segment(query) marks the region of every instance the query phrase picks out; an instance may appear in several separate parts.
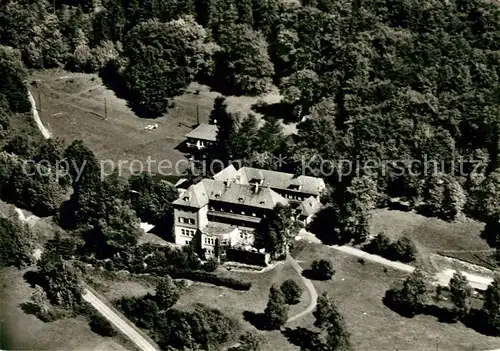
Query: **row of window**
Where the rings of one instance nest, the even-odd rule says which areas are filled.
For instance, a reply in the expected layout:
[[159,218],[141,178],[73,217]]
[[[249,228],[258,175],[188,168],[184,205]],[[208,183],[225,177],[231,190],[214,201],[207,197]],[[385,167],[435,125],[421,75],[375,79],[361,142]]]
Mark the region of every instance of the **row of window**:
[[206,254],[213,255],[215,254],[215,251],[210,249],[206,249]]
[[301,196],[290,194],[285,194],[282,196],[288,199],[299,200],[303,200],[304,198],[305,197]]
[[193,224],[194,226],[195,222],[195,219],[191,218],[178,217],[178,222],[188,224]]
[[215,239],[213,238],[205,238],[205,244],[215,245]]
[[[225,210],[225,209],[220,207],[216,208],[212,206],[209,206],[209,210],[214,211],[214,210],[216,211],[225,212],[234,213],[236,212],[234,210],[230,208],[229,210]],[[240,211],[236,211],[237,212],[241,212],[242,215],[247,215],[247,214],[255,217],[258,215],[254,212],[248,212],[248,213],[242,210]],[[265,217],[265,216],[266,215],[262,216]]]
[[190,236],[194,237],[196,232],[195,230],[181,229],[181,234],[183,235]]

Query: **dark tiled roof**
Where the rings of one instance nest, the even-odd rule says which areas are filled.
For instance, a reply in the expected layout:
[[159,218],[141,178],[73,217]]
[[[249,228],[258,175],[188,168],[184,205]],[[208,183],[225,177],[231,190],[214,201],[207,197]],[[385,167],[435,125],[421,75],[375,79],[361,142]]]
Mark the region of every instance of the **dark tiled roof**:
[[202,123],[199,125],[194,129],[185,135],[186,138],[190,138],[211,141],[216,141],[217,130],[217,126],[209,124]]
[[241,184],[248,184],[254,179],[262,180],[262,185],[268,187],[276,189],[280,189],[299,192],[318,196],[325,187],[324,179],[303,175],[295,176],[294,174],[247,167],[243,167],[238,170],[237,171],[233,165],[231,165],[220,172],[213,177],[214,179],[222,181],[229,181],[233,180]]
[[210,200],[214,200],[229,203],[239,204],[251,207],[267,209],[273,209],[277,203],[287,204],[288,200],[283,197],[269,188],[260,186],[257,192],[253,186],[245,184],[239,184],[232,182],[226,182],[209,179],[205,179],[200,182],[188,188],[174,203],[174,205],[182,205],[191,207],[200,208],[208,204]]

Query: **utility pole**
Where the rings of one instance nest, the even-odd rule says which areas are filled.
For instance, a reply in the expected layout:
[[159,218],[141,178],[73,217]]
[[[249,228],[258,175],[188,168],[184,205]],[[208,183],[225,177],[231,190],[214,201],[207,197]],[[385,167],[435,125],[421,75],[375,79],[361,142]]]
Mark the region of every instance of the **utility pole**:
[[196,107],[197,115],[197,125],[200,125],[199,109],[199,104],[197,103]]
[[104,98],[104,104],[105,120],[106,120],[108,116],[107,115],[107,102],[105,96]]
[[38,96],[38,109],[41,114],[42,111],[41,95],[40,89],[41,87],[39,86],[37,90]]

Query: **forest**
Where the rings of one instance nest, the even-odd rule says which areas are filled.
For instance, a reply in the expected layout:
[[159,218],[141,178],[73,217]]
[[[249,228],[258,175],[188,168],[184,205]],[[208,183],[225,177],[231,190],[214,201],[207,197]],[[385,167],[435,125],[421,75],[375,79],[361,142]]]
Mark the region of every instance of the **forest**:
[[[2,2],[0,40],[3,45],[0,70],[6,78],[2,90],[0,126],[7,130],[9,113],[28,111],[25,81],[29,69],[61,67],[74,71],[98,72],[115,91],[128,99],[139,115],[157,116],[172,107],[172,97],[180,94],[193,81],[201,82],[227,95],[253,95],[265,92],[274,85],[280,89],[282,100],[262,128],[252,114],[238,119],[227,112],[223,98],[216,102],[211,118],[219,125],[216,146],[209,151],[209,157],[224,160],[240,159],[249,165],[298,173],[304,172],[304,160],[308,160],[308,169],[322,170],[330,186],[324,218],[333,223],[327,233],[318,233],[341,242],[362,240],[366,233],[367,216],[373,207],[386,205],[389,198],[405,199],[414,208],[426,214],[452,220],[461,213],[486,221],[493,234],[485,233],[494,247],[500,212],[499,130],[500,12],[496,4],[480,0],[421,1],[411,0],[360,0],[283,2],[278,0],[127,0],[80,1],[9,0]],[[28,159],[35,156],[24,150],[37,150],[25,138],[4,133],[4,150]],[[274,116],[299,121],[297,134],[286,136]],[[323,160],[357,161],[351,171],[324,168]],[[382,168],[366,167],[367,161],[393,160]],[[430,160],[443,165],[431,173],[426,167]],[[288,161],[278,167],[272,160],[278,156]],[[55,207],[49,207],[40,211],[54,213]]]

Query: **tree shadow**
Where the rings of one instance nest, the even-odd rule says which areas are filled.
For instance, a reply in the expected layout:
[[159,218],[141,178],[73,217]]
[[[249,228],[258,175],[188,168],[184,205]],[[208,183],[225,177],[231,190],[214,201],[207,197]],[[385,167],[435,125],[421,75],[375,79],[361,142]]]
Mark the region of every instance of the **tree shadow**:
[[298,122],[297,118],[293,115],[293,106],[289,104],[278,102],[279,103],[265,104],[267,103],[261,104],[257,103],[252,105],[251,108],[254,111],[263,114],[263,115],[280,119],[286,124],[294,123]]
[[301,350],[308,350],[312,351],[319,350],[321,345],[321,341],[319,337],[319,332],[315,332],[302,327],[298,327],[293,329],[287,327],[281,332],[287,339],[290,343],[296,346],[300,347]]
[[252,311],[244,311],[243,314],[244,320],[248,322],[258,329],[261,330],[270,330],[269,325],[268,325],[266,316],[262,313],[256,313]]
[[24,273],[23,278],[33,289],[36,285],[40,286],[43,286],[44,280],[40,273],[36,271],[31,270]]
[[492,329],[487,326],[485,322],[487,319],[482,310],[473,308],[469,312],[461,321],[465,326],[472,329],[481,334],[488,336],[498,336],[498,333],[495,333]]
[[20,304],[19,305],[19,306],[24,313],[37,316],[40,311],[40,307],[36,304],[32,302],[24,302]]
[[326,281],[331,280],[331,277],[329,278],[321,276],[320,276],[315,272],[311,269],[305,269],[304,271],[303,269],[302,276],[303,276],[308,279],[312,280],[321,281]]

